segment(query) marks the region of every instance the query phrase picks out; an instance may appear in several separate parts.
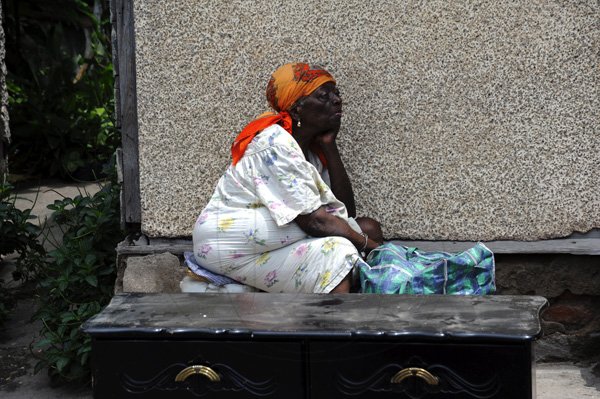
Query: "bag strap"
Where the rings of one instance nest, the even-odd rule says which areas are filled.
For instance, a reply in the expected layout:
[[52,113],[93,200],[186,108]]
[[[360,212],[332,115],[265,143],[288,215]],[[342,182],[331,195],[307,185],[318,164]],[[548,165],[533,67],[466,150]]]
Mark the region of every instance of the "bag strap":
[[[418,249],[417,247],[404,247],[406,250],[406,258],[407,260],[413,257],[415,257],[414,256]],[[417,254],[418,256],[418,253]]]
[[[403,259],[406,257],[394,249],[387,246],[382,245],[372,250],[367,257],[367,262],[373,258],[374,257],[376,253],[381,252],[387,251],[392,253],[397,256],[401,259]],[[408,259],[408,256],[405,258]]]

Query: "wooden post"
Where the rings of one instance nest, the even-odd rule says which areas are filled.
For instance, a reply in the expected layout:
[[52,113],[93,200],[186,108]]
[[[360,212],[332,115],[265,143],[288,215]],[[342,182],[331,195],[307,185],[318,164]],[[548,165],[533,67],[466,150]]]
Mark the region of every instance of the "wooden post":
[[122,221],[126,227],[138,229],[141,222],[141,212],[140,195],[137,106],[135,66],[135,38],[133,8],[133,2],[129,0],[110,0],[112,31],[113,60],[115,75],[115,91],[116,125],[121,132],[122,138],[122,162],[120,166],[123,179],[122,185],[121,206]]

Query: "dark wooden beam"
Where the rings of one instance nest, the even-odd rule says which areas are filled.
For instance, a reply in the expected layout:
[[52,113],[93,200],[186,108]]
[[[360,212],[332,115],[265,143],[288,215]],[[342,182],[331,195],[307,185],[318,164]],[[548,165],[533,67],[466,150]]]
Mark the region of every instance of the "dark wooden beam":
[[122,162],[121,167],[123,180],[122,191],[121,212],[123,220],[126,225],[135,225],[141,223],[141,205],[140,198],[138,133],[135,54],[135,39],[133,5],[133,0],[111,0],[110,4],[112,25],[113,59],[115,71],[115,86],[116,126],[120,129],[122,137]]

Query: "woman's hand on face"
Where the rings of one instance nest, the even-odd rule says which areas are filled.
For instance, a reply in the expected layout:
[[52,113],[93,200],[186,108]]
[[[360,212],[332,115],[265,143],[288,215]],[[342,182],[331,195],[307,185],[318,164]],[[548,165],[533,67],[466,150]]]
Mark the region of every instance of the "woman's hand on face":
[[334,146],[336,143],[335,141],[337,137],[339,130],[332,130],[318,136],[314,138],[315,143],[319,145],[320,147],[324,149],[328,147]]

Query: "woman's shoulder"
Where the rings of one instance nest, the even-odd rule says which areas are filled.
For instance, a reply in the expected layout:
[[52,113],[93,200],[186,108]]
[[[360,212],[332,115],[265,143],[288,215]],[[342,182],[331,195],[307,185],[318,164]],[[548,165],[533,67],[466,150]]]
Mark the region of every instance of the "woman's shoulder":
[[274,124],[261,131],[252,141],[248,148],[249,152],[256,152],[275,147],[284,147],[294,151],[301,151],[295,139],[283,128],[279,124]]

